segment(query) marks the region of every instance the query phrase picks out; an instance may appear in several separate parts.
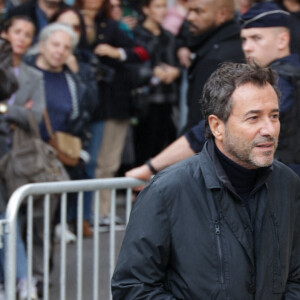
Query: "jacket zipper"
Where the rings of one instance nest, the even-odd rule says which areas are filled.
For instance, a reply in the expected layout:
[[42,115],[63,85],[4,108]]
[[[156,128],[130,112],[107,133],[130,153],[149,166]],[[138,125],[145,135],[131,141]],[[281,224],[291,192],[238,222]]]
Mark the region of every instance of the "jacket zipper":
[[224,284],[223,266],[223,255],[221,245],[220,229],[220,225],[218,220],[216,221],[215,222],[215,231],[217,242],[218,253],[220,265],[220,280],[221,284]]
[[276,270],[278,274],[279,277],[281,273],[280,263],[281,265],[280,255],[281,257],[280,250],[279,234],[278,229],[278,221],[277,223],[276,218],[273,212],[271,215],[274,228],[275,240],[277,248],[277,252],[278,258],[277,256],[278,262],[276,265]]

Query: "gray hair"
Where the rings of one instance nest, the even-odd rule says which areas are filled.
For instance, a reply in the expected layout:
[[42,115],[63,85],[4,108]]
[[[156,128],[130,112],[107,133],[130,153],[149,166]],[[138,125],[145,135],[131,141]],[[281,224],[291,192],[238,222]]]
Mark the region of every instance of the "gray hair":
[[276,73],[273,72],[271,68],[254,65],[238,63],[224,63],[214,72],[212,74],[204,86],[201,102],[202,111],[205,121],[205,134],[206,138],[212,138],[213,135],[209,127],[208,118],[211,114],[216,116],[225,123],[227,122],[232,110],[232,95],[236,88],[245,84],[250,83],[256,86],[262,87],[269,83],[274,89],[277,95],[279,101],[281,95],[276,85],[278,77]]
[[68,25],[55,22],[48,25],[42,29],[39,35],[39,42],[43,43],[44,42],[54,33],[58,31],[61,31],[66,33],[70,35],[72,39],[72,49],[74,50],[76,47],[78,43],[78,38],[72,27]]

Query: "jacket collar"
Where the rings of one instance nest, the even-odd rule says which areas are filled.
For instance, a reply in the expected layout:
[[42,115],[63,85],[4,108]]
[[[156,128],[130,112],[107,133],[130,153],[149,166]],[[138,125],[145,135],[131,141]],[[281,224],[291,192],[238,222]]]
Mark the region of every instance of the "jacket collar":
[[[203,164],[206,168],[202,168],[203,173],[206,173],[204,177],[206,184],[208,188],[220,188],[224,186],[230,190],[237,198],[240,198],[236,193],[223,168],[220,162],[216,153],[213,139],[209,139],[206,143],[203,148],[203,153],[206,157]],[[265,184],[269,176],[273,169],[273,164],[269,167],[265,169],[267,170],[261,174],[256,184],[252,193],[254,193]],[[211,169],[212,168],[208,169],[208,164],[213,167],[214,171],[212,174]],[[210,175],[214,174],[213,179]]]
[[[236,194],[223,169],[216,155],[214,147],[214,141],[210,138],[204,146],[203,150],[200,154],[201,160],[200,165],[205,183],[208,189],[212,190],[216,190],[213,197],[210,200],[215,202],[214,205],[220,218],[223,218],[231,230],[233,234],[242,246],[248,257],[253,267],[255,266],[253,236],[249,229],[253,230],[252,226],[246,212],[242,207],[235,204],[233,199],[240,199],[238,195]],[[258,210],[260,219],[265,212],[267,199],[265,193],[263,193],[260,199],[257,200],[260,207]],[[252,193],[254,194],[261,187],[266,184],[267,179],[272,171],[272,167],[269,167],[266,175],[261,178]],[[234,198],[228,196],[229,190],[231,195],[234,194]]]

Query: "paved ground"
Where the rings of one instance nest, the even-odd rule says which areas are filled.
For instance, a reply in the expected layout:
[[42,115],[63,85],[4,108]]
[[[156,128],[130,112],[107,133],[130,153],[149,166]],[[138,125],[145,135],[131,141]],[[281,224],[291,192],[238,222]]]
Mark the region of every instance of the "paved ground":
[[[99,291],[99,300],[109,300],[109,250],[109,233],[100,233],[100,252],[99,256],[100,266]],[[93,300],[93,272],[92,274],[93,266],[93,239],[83,239],[83,284],[82,288],[83,292],[82,300]],[[76,257],[77,253],[76,248],[76,243],[67,245],[67,260],[66,273],[67,271],[66,299],[70,300],[77,299],[76,288]],[[59,274],[60,270],[60,249],[59,245],[56,245],[55,266],[52,275],[52,286],[50,290],[50,299],[56,300],[60,298],[60,278]],[[116,254],[118,255],[122,240],[125,232],[116,232]]]
[[[110,287],[109,278],[109,232],[101,232],[99,241],[100,247],[99,262],[100,260],[99,297],[97,300],[109,300],[109,291]],[[93,239],[88,239],[83,239],[83,280],[82,285],[83,295],[82,300],[93,300]],[[67,244],[67,258],[66,275],[67,279],[66,290],[66,300],[73,300],[77,299],[76,286],[76,256],[77,254],[76,243]],[[54,269],[51,275],[52,286],[50,289],[50,300],[60,300],[60,248],[59,244],[56,244],[55,249]],[[124,230],[116,231],[116,261],[124,235]],[[124,206],[122,203],[118,205],[117,212],[118,215],[125,218],[125,213]]]

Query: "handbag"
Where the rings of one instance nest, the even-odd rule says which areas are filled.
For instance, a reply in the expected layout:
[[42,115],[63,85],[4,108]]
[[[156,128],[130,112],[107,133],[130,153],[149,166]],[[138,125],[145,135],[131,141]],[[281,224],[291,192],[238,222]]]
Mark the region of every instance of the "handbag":
[[74,166],[78,164],[80,157],[80,153],[82,149],[82,144],[80,138],[67,133],[61,131],[57,131],[53,132],[49,116],[47,110],[45,110],[44,115],[44,119],[46,128],[50,138],[48,142],[55,150],[58,158],[64,165],[69,166]]
[[13,93],[17,91],[18,87],[18,83],[13,69],[12,58],[12,51],[10,43],[7,40],[0,38],[0,101],[9,98]]
[[58,181],[70,180],[70,179],[62,163],[57,159],[55,150],[48,144],[43,141],[40,137],[38,126],[36,121],[31,112],[28,112],[29,130],[28,132],[17,126],[15,126],[13,134],[13,142],[11,150],[2,157],[0,161],[0,175],[6,187],[8,195],[9,196],[19,187],[28,183],[32,183]]

